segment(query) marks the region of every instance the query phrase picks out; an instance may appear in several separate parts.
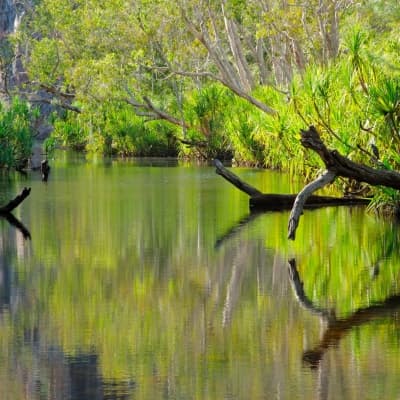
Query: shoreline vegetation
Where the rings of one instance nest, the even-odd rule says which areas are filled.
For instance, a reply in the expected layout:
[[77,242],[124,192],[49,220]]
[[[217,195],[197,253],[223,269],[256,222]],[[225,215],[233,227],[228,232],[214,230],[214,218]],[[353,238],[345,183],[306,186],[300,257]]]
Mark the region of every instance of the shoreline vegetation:
[[[301,131],[314,125],[327,148],[352,161],[377,170],[400,171],[400,95],[399,30],[400,6],[397,1],[316,1],[308,6],[291,2],[239,0],[221,0],[214,3],[183,0],[174,5],[145,0],[132,3],[121,0],[112,0],[105,6],[99,1],[39,0],[34,6],[25,8],[17,31],[0,37],[0,60],[3,66],[2,91],[7,100],[0,110],[0,167],[24,169],[40,125],[50,125],[53,131],[43,144],[46,153],[59,146],[96,154],[143,157],[160,156],[207,160],[231,160],[233,164],[280,170],[312,182],[328,166],[317,152],[311,152],[301,143]],[[345,177],[334,182],[343,193],[372,198],[371,207],[384,213],[398,210],[399,191],[389,186],[370,186],[358,178]],[[17,60],[24,67],[17,80],[11,76]]]

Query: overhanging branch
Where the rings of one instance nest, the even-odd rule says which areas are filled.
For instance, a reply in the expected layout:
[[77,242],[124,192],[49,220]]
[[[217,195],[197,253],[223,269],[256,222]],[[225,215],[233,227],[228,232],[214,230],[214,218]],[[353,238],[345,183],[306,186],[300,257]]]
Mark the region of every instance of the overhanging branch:
[[326,167],[324,174],[317,179],[306,186],[297,196],[291,212],[288,227],[288,238],[294,240],[298,222],[306,200],[313,192],[332,182],[337,177],[342,177],[352,179],[360,182],[364,182],[373,186],[384,186],[400,190],[400,173],[395,171],[380,169],[376,169],[363,164],[354,162],[342,155],[336,150],[331,150],[326,147],[321,138],[317,130],[314,126],[310,126],[309,129],[301,131],[301,144],[306,148],[312,149],[317,153],[324,163]]
[[295,238],[295,233],[298,226],[299,220],[301,215],[303,211],[304,206],[307,200],[314,192],[323,187],[333,182],[337,174],[332,170],[326,170],[321,176],[304,187],[298,194],[295,200],[290,216],[288,226],[288,238],[294,240]]
[[315,127],[310,126],[308,130],[301,130],[301,143],[303,147],[312,149],[317,153],[325,164],[328,170],[334,170],[337,176],[348,178],[367,183],[373,186],[384,186],[399,190],[400,190],[400,173],[391,170],[377,169],[358,163],[354,162],[340,154],[337,150],[329,150],[322,141],[318,132]]

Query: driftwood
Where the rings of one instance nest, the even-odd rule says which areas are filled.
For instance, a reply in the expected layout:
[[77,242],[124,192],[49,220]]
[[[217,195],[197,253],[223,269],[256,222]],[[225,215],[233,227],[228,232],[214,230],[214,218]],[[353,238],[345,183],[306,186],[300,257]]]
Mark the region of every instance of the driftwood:
[[[216,173],[218,174],[239,189],[250,196],[249,205],[251,211],[273,211],[288,210],[292,208],[298,195],[294,194],[264,194],[257,189],[242,180],[228,169],[224,167],[222,163],[217,159],[213,161],[216,168]],[[303,208],[314,208],[330,206],[368,204],[370,200],[363,198],[337,197],[313,195],[301,198]]]
[[361,308],[355,311],[346,318],[337,318],[333,310],[324,309],[314,305],[304,292],[303,283],[300,278],[297,268],[295,259],[289,260],[289,275],[293,290],[299,303],[306,309],[312,313],[319,316],[322,321],[326,323],[326,328],[319,343],[314,348],[307,350],[303,353],[303,361],[308,364],[311,368],[317,368],[328,349],[337,346],[342,338],[353,329],[359,326],[374,320],[391,316],[395,317],[398,313],[400,309],[400,294],[393,295],[380,302],[367,307]]
[[400,188],[400,173],[393,171],[381,169],[375,169],[359,163],[356,163],[343,156],[336,150],[329,150],[322,141],[318,132],[315,127],[310,126],[308,130],[301,130],[301,143],[303,147],[312,149],[320,156],[326,167],[325,173],[315,181],[305,187],[298,195],[293,207],[288,224],[288,235],[289,239],[295,239],[295,234],[304,205],[307,204],[307,200],[314,191],[332,182],[338,176],[352,179],[360,182],[364,182],[374,186],[384,186],[399,190]]

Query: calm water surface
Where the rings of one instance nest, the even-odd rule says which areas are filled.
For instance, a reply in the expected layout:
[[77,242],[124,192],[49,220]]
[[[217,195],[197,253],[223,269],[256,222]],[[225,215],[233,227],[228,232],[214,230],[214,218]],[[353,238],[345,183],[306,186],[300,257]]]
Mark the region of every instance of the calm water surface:
[[[14,212],[32,238],[0,218],[0,398],[5,400],[196,399],[400,399],[400,233],[396,224],[379,220],[361,208],[329,208],[304,212],[295,243],[286,239],[288,212],[249,215],[247,196],[228,184],[209,167],[158,161],[92,161],[74,160],[61,155],[53,163],[49,182],[45,185],[35,174],[27,178],[0,176],[0,199],[2,204],[26,186],[32,187],[31,196]],[[302,186],[277,173],[237,168],[235,173],[265,192],[293,193]]]

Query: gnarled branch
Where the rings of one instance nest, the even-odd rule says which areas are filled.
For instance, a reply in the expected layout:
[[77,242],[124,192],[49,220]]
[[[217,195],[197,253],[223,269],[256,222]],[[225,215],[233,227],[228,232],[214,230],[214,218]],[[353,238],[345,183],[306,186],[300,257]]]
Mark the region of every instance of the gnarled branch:
[[326,170],[321,176],[304,187],[298,194],[295,200],[290,216],[288,226],[288,238],[294,240],[295,238],[295,233],[298,226],[299,220],[303,210],[305,204],[308,198],[317,190],[333,182],[337,174],[332,170]]
[[305,148],[309,148],[315,151],[320,157],[328,170],[334,170],[337,176],[353,179],[360,182],[364,182],[374,186],[385,186],[400,190],[400,173],[391,170],[377,169],[358,163],[354,162],[342,155],[336,150],[329,150],[322,141],[318,132],[315,127],[310,126],[308,130],[301,130],[301,143]]
[[331,150],[326,147],[321,138],[317,130],[314,126],[310,126],[308,130],[301,130],[301,143],[305,148],[309,148],[315,151],[323,161],[327,169],[323,175],[308,185],[298,194],[292,210],[288,226],[288,235],[289,239],[294,239],[300,216],[302,212],[305,201],[304,199],[316,190],[332,182],[338,176],[355,180],[359,182],[364,182],[373,186],[384,186],[400,190],[400,173],[395,171],[380,169],[376,169],[363,164],[354,162],[342,155],[336,150]]

